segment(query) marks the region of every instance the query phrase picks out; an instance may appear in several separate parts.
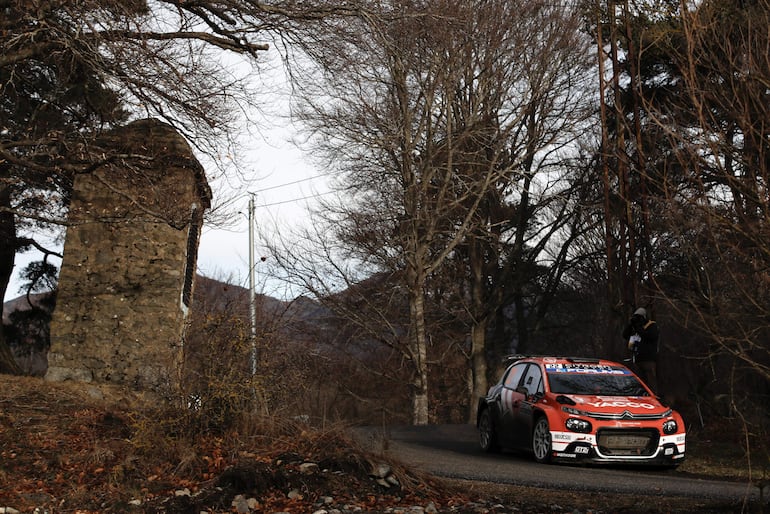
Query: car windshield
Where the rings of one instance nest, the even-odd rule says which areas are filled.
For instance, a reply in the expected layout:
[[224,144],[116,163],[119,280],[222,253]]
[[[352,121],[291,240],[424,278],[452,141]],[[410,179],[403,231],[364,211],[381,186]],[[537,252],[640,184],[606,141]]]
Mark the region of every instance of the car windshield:
[[650,396],[640,382],[629,370],[619,367],[551,365],[546,367],[550,392],[559,394],[618,396]]

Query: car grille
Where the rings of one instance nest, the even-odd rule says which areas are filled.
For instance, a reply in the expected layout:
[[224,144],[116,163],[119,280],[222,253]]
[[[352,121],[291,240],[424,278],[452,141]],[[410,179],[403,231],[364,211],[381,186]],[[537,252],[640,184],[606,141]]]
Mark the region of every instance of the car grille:
[[597,445],[601,454],[608,456],[649,456],[654,454],[657,449],[659,439],[659,435],[657,431],[653,429],[603,429],[597,432]]
[[648,414],[634,414],[628,411],[625,411],[621,413],[607,413],[587,412],[584,414],[595,419],[614,420],[622,419],[633,420],[652,420],[665,418],[671,415],[672,411],[670,409],[662,413]]

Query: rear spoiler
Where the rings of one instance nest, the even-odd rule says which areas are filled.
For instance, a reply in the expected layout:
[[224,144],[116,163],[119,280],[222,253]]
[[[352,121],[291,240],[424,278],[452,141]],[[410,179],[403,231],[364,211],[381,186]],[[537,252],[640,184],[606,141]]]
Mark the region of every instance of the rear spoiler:
[[601,359],[592,357],[568,357],[549,355],[538,355],[516,354],[505,356],[505,362],[512,363],[527,358],[549,358],[562,359],[574,363],[588,363],[595,364],[599,363]]

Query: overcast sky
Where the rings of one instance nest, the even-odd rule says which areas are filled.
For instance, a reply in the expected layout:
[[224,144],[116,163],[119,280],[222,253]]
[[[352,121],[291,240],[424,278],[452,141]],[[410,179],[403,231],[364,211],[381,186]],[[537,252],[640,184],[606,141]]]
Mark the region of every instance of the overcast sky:
[[[300,149],[284,139],[291,136],[291,128],[285,128],[276,132],[272,141],[255,144],[252,153],[257,156],[254,166],[255,180],[249,189],[236,192],[236,205],[241,210],[234,227],[226,229],[215,229],[204,226],[201,239],[198,260],[198,272],[205,276],[247,286],[249,265],[248,240],[249,236],[248,215],[249,194],[253,194],[255,206],[254,226],[256,270],[259,274],[259,258],[267,253],[261,245],[260,240],[267,233],[283,228],[281,234],[289,234],[292,230],[309,223],[308,208],[316,204],[317,200],[328,192],[327,185],[328,175],[314,167]],[[267,294],[280,297],[278,285],[264,288]],[[214,194],[217,195],[217,185],[213,184]],[[259,276],[255,282],[262,284]]]

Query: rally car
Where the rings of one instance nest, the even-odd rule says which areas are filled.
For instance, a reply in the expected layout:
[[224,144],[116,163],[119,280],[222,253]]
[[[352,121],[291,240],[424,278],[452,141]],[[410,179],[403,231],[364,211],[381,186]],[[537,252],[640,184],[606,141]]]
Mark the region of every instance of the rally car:
[[477,421],[481,448],[488,452],[507,449],[532,451],[537,462],[563,461],[597,463],[647,464],[674,468],[684,460],[686,432],[683,420],[679,413],[661,403],[651,390],[629,369],[621,364],[607,360],[569,357],[517,357],[511,359],[499,382],[490,388],[485,398],[479,399]]

